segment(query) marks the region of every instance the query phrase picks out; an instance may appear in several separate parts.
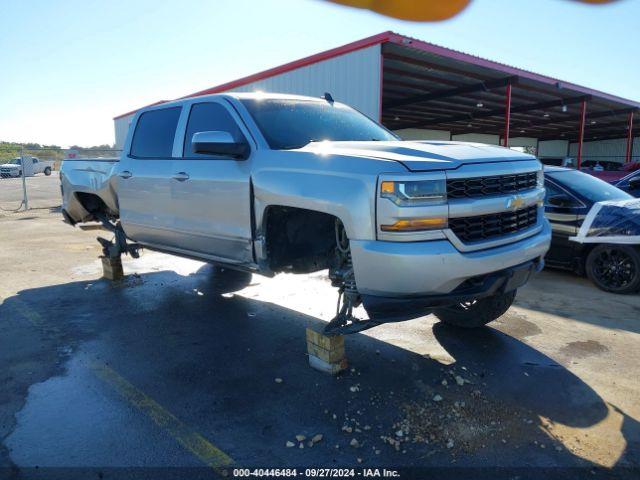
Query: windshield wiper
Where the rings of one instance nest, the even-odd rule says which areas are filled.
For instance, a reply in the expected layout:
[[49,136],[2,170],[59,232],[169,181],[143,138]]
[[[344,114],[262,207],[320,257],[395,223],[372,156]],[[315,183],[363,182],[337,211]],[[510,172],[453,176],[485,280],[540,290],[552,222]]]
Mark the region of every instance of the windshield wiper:
[[299,149],[304,147],[312,143],[316,142],[316,140],[312,139],[310,139],[307,143],[303,144],[295,145],[288,145],[280,148],[280,150],[286,150]]
[[302,148],[308,144],[301,144],[299,145],[290,145],[284,146],[279,148],[279,150],[289,150],[298,149]]

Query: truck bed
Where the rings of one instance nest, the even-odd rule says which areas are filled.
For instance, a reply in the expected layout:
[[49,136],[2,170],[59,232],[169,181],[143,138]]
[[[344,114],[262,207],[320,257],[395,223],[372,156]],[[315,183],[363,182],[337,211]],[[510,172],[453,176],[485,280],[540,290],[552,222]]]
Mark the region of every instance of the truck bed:
[[61,174],[63,201],[67,213],[74,222],[81,222],[93,219],[87,210],[82,206],[81,199],[84,194],[97,196],[108,208],[114,214],[118,214],[118,205],[114,187],[114,180],[113,175],[119,160],[118,158],[89,158],[87,159],[65,159],[61,166]]

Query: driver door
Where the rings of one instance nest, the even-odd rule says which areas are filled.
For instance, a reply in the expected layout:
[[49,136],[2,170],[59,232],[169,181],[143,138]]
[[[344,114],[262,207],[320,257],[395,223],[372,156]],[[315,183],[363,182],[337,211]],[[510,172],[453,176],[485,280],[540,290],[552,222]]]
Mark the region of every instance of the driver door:
[[172,163],[173,170],[170,185],[171,202],[174,214],[174,227],[177,245],[182,249],[238,263],[249,263],[253,261],[250,179],[251,156],[242,160],[228,155],[199,154],[192,151],[192,140],[195,133],[213,131],[229,133],[235,141],[249,143],[250,135],[241,125],[240,119],[224,100],[211,100],[190,105],[184,133],[182,157],[174,159]]

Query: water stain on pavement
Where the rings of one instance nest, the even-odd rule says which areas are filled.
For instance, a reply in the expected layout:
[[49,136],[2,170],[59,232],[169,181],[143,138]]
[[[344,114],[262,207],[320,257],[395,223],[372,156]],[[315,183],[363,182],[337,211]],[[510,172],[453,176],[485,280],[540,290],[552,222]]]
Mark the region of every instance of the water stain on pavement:
[[581,341],[571,342],[567,344],[559,350],[560,353],[568,357],[579,358],[583,358],[594,355],[598,355],[610,351],[607,347],[596,341],[592,340],[588,340],[586,341]]
[[499,330],[516,338],[524,338],[534,336],[542,333],[542,330],[534,323],[530,321],[523,315],[513,311],[509,311],[493,323],[492,325],[498,328]]

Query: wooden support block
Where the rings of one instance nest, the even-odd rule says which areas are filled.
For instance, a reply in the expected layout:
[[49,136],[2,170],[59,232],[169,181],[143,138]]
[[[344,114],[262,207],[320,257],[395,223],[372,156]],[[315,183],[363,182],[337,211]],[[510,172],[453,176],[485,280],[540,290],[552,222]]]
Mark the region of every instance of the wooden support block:
[[307,328],[306,330],[307,348],[310,366],[320,371],[334,375],[346,369],[348,367],[345,352],[344,336],[327,336],[317,331]]
[[327,336],[322,333],[317,331],[310,328],[306,328],[306,334],[307,342],[320,346],[322,348],[329,350],[341,347],[344,347],[344,336]]
[[112,258],[103,256],[101,257],[103,269],[103,278],[111,280],[120,280],[124,278],[122,263],[120,257]]
[[344,342],[337,348],[329,350],[309,342],[307,342],[307,346],[308,354],[316,357],[324,361],[329,363],[333,363],[340,362],[345,356]]

